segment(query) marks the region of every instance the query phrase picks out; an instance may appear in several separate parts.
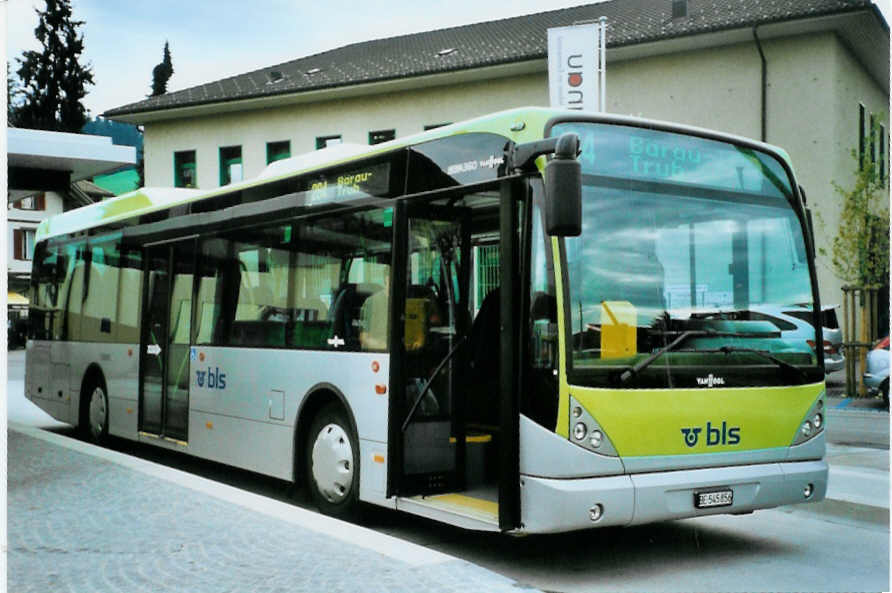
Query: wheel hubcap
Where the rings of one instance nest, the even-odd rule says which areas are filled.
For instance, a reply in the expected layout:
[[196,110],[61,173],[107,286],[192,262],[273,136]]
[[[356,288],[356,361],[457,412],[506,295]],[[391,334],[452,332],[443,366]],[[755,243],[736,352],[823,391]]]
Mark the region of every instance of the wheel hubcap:
[[91,395],[89,414],[90,429],[93,436],[97,437],[103,434],[106,417],[106,413],[107,407],[105,394],[101,387],[96,387]]
[[312,474],[319,491],[329,503],[338,503],[342,501],[349,495],[353,480],[353,460],[352,449],[348,435],[341,426],[333,423],[327,425],[317,434],[312,451]]

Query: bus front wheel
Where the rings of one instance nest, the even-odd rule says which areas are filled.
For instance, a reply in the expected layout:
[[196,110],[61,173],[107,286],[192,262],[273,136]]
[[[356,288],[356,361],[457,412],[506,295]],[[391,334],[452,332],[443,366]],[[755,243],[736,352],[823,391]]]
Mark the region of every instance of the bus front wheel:
[[354,514],[357,506],[359,484],[358,441],[342,408],[334,403],[329,403],[318,412],[311,425],[305,450],[306,455],[307,483],[314,501],[323,513],[338,517],[346,517]]

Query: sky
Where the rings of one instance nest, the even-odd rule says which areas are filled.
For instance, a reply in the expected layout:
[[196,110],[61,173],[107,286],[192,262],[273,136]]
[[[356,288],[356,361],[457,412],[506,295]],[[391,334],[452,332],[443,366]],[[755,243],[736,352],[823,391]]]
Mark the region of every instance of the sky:
[[[321,52],[355,42],[472,23],[591,3],[598,0],[515,0],[508,2],[482,2],[478,0],[454,0],[434,2],[423,0],[378,0],[359,2],[352,0],[169,0],[71,0],[75,18],[86,22],[81,30],[86,41],[82,60],[92,63],[95,85],[89,88],[84,104],[93,115],[143,99],[150,91],[152,68],[161,61],[164,42],[169,41],[175,73],[167,85],[170,92]],[[16,71],[16,59],[26,49],[41,49],[33,33],[37,23],[34,6],[44,7],[44,0],[0,0],[0,15],[5,4],[7,35],[6,56]],[[876,0],[889,22],[891,0]]]
[[[421,0],[380,0],[361,2],[354,0],[326,0],[322,2],[305,0],[132,0],[126,3],[115,0],[71,0],[75,19],[86,21],[81,30],[86,41],[82,60],[92,63],[95,86],[89,87],[84,103],[93,115],[143,99],[150,91],[152,68],[161,62],[164,42],[169,40],[174,70],[167,91],[174,91],[299,58],[356,42],[591,3],[591,0],[513,0],[509,2],[481,2],[477,0],[450,0],[444,3]],[[45,7],[43,0],[0,0],[7,7],[7,58],[15,72],[21,51],[41,49],[32,32],[38,23],[34,6]]]

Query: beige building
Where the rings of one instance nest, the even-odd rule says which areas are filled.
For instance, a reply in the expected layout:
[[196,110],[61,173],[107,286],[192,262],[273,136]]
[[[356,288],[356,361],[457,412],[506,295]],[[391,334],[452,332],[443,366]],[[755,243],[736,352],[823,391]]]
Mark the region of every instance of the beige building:
[[[369,144],[510,107],[547,104],[546,33],[548,28],[608,17],[607,106],[610,112],[678,122],[739,134],[781,146],[789,152],[812,207],[819,213],[818,244],[828,246],[839,219],[839,202],[831,183],[851,184],[856,164],[851,157],[872,118],[881,120],[885,131],[873,146],[862,145],[865,157],[880,161],[888,184],[889,27],[870,0],[792,0],[770,4],[720,0],[614,0],[604,3],[355,44],[272,67],[153,98],[111,110],[104,116],[145,126],[145,175],[147,185],[212,187],[256,175],[272,160],[313,150],[334,142]],[[833,273],[826,257],[818,263],[822,298],[826,304],[841,303],[841,282]]]

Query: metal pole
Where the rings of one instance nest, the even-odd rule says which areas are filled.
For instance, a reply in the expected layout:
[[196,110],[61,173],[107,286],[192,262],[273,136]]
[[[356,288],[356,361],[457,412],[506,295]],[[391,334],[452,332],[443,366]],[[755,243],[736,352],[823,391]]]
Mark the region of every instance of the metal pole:
[[602,15],[599,19],[600,24],[599,37],[599,58],[600,62],[599,69],[600,81],[599,88],[600,86],[599,112],[606,112],[606,46],[607,24],[607,17]]
[[854,374],[852,366],[852,356],[855,352],[852,348],[852,330],[851,321],[849,318],[849,300],[851,297],[851,292],[848,286],[843,286],[842,291],[842,335],[843,351],[846,356],[846,396],[849,397],[854,390],[852,383],[852,378]]

